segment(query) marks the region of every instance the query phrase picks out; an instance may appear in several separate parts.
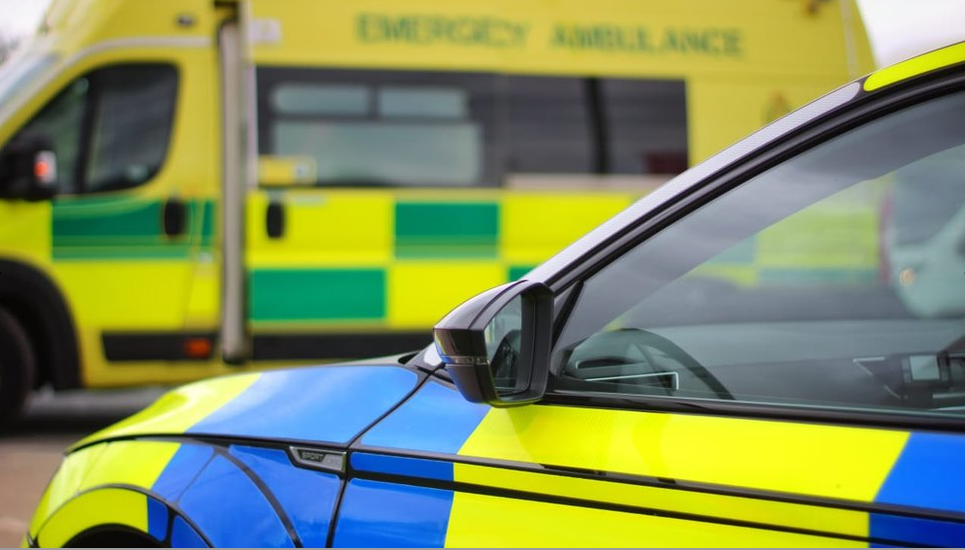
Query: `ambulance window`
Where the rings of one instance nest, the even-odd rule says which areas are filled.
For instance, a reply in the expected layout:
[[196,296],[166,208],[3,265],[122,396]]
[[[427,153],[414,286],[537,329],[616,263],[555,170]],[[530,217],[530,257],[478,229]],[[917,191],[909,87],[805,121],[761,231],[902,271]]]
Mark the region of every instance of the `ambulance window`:
[[307,176],[323,186],[474,186],[491,184],[494,180],[491,140],[493,80],[492,75],[440,73],[409,71],[370,71],[258,68],[259,154],[282,166],[291,166],[292,183]]
[[600,83],[600,101],[607,139],[606,158],[606,172],[616,174],[678,174],[687,168],[688,135],[686,120],[686,97],[684,81],[674,81],[614,79],[603,79]]
[[370,110],[372,92],[367,86],[347,84],[310,84],[290,83],[283,86],[279,86],[271,96],[271,102],[273,109],[280,113],[296,115],[330,115],[357,116],[364,115]]
[[271,169],[273,183],[316,181],[319,186],[488,186],[527,187],[571,185],[582,186],[640,184],[640,175],[664,175],[657,183],[687,168],[687,140],[686,93],[684,81],[450,72],[349,70],[261,67],[258,71],[258,148],[265,166],[283,167],[286,177]]
[[20,132],[17,136],[35,135],[49,139],[56,155],[59,191],[62,194],[72,194],[80,191],[76,175],[81,144],[81,131],[86,101],[90,83],[88,77],[83,77],[70,84],[43,108]]
[[56,153],[59,194],[69,194],[116,190],[137,186],[147,181],[159,171],[166,154],[172,126],[178,74],[173,66],[157,64],[120,65],[99,69],[78,78],[68,85],[23,128],[18,135],[35,135],[50,140]]
[[[684,83],[680,81],[519,76],[506,76],[501,99],[506,117],[501,121],[507,144],[505,168],[506,175],[532,174],[613,175],[676,174],[687,168],[687,127]],[[562,180],[555,178],[548,181],[557,184]],[[527,178],[530,183],[536,182],[536,178]]]
[[506,77],[502,102],[506,116],[503,122],[503,130],[506,136],[506,146],[504,170],[509,173],[590,173],[593,169],[593,161],[591,137],[586,117],[587,104],[584,97],[584,89],[579,79],[571,78],[520,76]]
[[171,134],[177,85],[177,74],[174,67],[167,65],[132,65],[101,69],[96,75],[96,92],[92,102],[93,118],[90,139],[90,153],[86,174],[86,191],[93,192],[122,189],[140,185],[157,174],[163,163]]

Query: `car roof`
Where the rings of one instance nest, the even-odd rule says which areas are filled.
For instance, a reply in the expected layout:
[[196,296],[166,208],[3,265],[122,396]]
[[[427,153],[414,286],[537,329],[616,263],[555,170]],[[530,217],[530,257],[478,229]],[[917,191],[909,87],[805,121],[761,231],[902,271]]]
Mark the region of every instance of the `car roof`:
[[857,99],[931,72],[965,62],[965,42],[961,42],[910,58],[879,70],[835,89],[753,133],[677,176],[583,236],[525,275],[525,279],[550,282],[589,252],[603,246],[612,237],[621,233],[664,204],[699,187],[710,178],[760,149],[809,123],[825,117]]

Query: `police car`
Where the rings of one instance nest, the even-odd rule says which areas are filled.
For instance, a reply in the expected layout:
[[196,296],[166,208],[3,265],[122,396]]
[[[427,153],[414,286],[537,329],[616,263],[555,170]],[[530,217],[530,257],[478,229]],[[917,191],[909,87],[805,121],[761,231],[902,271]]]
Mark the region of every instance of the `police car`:
[[594,546],[965,546],[965,281],[961,225],[965,179],[965,43],[899,63],[836,90],[737,143],[658,189],[516,281],[481,294],[458,307],[436,325],[433,344],[417,353],[350,364],[227,376],[174,389],[141,413],[73,445],[38,506],[24,543],[34,546]]

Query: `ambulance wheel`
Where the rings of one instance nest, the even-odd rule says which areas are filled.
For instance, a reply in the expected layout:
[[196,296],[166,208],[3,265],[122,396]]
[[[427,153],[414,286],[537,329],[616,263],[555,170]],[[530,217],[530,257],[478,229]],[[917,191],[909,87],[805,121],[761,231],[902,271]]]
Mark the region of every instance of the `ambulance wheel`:
[[0,424],[4,424],[17,416],[25,405],[32,389],[36,367],[34,354],[27,333],[16,319],[0,306]]

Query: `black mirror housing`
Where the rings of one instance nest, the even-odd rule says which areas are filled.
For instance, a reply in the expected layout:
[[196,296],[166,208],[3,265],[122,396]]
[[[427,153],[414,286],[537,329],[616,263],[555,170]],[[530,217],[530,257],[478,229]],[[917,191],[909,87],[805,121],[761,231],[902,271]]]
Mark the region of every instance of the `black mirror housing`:
[[35,201],[51,199],[56,193],[57,185],[56,158],[51,140],[47,137],[35,134],[21,134],[12,139],[4,149],[0,158],[0,196]]
[[456,386],[467,400],[499,407],[524,405],[540,400],[544,394],[548,377],[552,330],[553,299],[551,290],[543,283],[523,280],[509,283],[480,294],[457,307],[436,324],[433,332],[436,348]]

